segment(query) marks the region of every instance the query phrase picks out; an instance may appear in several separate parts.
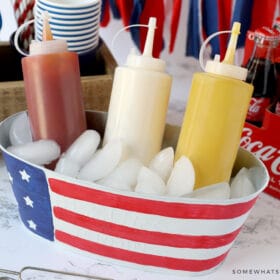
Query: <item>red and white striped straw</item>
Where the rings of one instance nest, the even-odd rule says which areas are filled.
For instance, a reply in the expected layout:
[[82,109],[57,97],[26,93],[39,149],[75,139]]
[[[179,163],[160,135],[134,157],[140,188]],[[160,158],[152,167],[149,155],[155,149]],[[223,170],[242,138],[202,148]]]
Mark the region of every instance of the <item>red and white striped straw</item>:
[[[33,12],[33,8],[35,3],[35,0],[12,0],[13,2],[14,13],[18,26],[22,25],[25,22],[34,18]],[[24,49],[28,49],[29,43],[32,39],[33,37],[34,29],[32,25],[27,28],[27,29],[23,31],[21,35],[21,39],[23,46]]]

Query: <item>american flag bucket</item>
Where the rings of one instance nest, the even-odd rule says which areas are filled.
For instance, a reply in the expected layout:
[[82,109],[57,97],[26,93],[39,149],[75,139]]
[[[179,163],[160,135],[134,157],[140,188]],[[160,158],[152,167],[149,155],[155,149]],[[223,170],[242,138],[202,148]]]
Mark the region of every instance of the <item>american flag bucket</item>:
[[[0,124],[0,144],[14,194],[18,203],[19,214],[24,225],[34,233],[46,239],[63,244],[68,247],[106,262],[128,265],[145,270],[176,274],[191,275],[205,274],[214,270],[221,264],[226,257],[258,196],[265,188],[269,179],[267,171],[263,163],[248,151],[240,148],[233,173],[243,167],[260,166],[262,171],[258,174],[256,192],[248,196],[236,199],[228,199],[223,201],[201,200],[191,198],[155,196],[150,196],[132,192],[118,190],[64,176],[42,167],[27,162],[9,153],[6,149],[9,144],[9,128],[16,115],[12,115]],[[91,113],[93,117],[96,115],[100,120],[99,113]],[[169,138],[173,137],[172,132]]]

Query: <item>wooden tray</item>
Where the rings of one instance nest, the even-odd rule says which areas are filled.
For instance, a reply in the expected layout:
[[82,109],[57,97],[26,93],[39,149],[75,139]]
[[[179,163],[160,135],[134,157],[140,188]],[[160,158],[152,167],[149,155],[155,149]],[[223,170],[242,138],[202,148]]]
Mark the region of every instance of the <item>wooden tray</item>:
[[[107,111],[108,109],[111,91],[114,70],[117,64],[115,60],[104,42],[101,40],[94,56],[91,61],[87,61],[87,65],[81,66],[81,79],[85,105],[85,109],[90,109],[102,111]],[[0,75],[0,121],[15,113],[26,109],[26,105],[24,93],[24,85],[22,80],[21,63],[21,58],[11,46],[8,42],[0,43],[0,60],[2,65]]]

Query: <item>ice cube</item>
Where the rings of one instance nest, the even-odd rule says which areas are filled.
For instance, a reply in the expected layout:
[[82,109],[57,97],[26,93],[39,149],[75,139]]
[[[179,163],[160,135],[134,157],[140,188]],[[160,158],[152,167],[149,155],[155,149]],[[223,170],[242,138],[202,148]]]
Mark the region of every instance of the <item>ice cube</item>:
[[24,113],[19,114],[14,120],[11,125],[9,133],[9,137],[11,145],[14,146],[32,142],[32,135],[29,122],[28,116],[26,112],[22,112]]
[[65,153],[65,157],[70,159],[76,162],[81,167],[92,157],[96,150],[100,142],[100,136],[98,132],[94,130],[86,130],[79,136],[67,150]]
[[42,139],[37,141],[27,143],[15,146],[11,146],[7,148],[8,151],[22,159],[38,165],[43,165],[48,164],[55,160],[59,157],[60,153],[60,147],[55,141]]
[[72,160],[68,158],[64,156],[66,155],[62,155],[56,165],[55,170],[57,172],[65,175],[70,176],[74,178],[76,177],[81,167],[78,163],[73,160]]
[[139,160],[135,158],[131,158],[122,162],[106,177],[96,182],[104,186],[106,186],[123,190],[128,190],[132,191],[135,187],[137,182],[137,177],[140,169],[143,165],[140,160]]
[[135,188],[135,191],[140,193],[151,194],[161,195],[165,194],[166,190],[166,186],[164,182],[160,176],[156,173],[148,168],[144,166],[140,169],[137,180],[137,184]]
[[219,183],[203,187],[200,188],[195,190],[192,192],[186,195],[185,196],[185,197],[189,197],[201,199],[218,200],[222,200],[229,199],[230,197],[230,187],[228,183],[226,182],[223,182]]
[[263,187],[264,177],[265,179],[266,175],[263,168],[259,166],[250,167],[248,171],[249,177],[255,188],[255,190],[257,190]]
[[167,147],[159,152],[151,161],[149,165],[149,168],[154,171],[162,178],[164,182],[166,182],[170,175],[171,171],[173,167],[174,157],[174,151],[172,147]]
[[124,147],[122,141],[118,140],[114,140],[107,143],[103,148],[98,150],[93,156],[81,169],[77,177],[80,179],[91,181],[97,181],[111,173],[116,167],[122,158],[123,152]]
[[254,186],[250,179],[250,174],[248,169],[244,167],[241,169],[240,169],[236,176],[232,179],[231,184],[231,191],[230,198],[237,198],[246,196],[251,194],[255,192],[256,191]]
[[195,172],[193,166],[191,162],[187,157],[183,156],[181,156],[175,163],[170,176],[167,183],[167,194],[171,196],[181,196],[189,193],[193,191],[195,180]]

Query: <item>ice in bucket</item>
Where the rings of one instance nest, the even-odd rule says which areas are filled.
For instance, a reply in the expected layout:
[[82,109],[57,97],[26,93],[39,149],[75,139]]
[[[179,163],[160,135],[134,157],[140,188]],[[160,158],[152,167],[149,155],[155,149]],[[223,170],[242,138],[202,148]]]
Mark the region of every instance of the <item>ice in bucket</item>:
[[56,172],[76,178],[95,182],[103,186],[109,186],[117,189],[134,191],[147,194],[158,195],[180,196],[193,197],[201,199],[220,199],[237,198],[249,195],[255,192],[253,171],[257,174],[256,168],[247,169],[243,167],[232,180],[231,183],[223,182],[203,187],[202,190],[193,191],[196,178],[196,174],[191,161],[184,156],[174,163],[174,150],[172,146],[162,149],[151,161],[148,166],[144,166],[143,163],[132,154],[130,149],[124,145],[123,141],[118,141],[108,142],[105,146],[100,148],[101,136],[96,130],[88,129],[80,135],[62,155],[60,155],[60,149],[57,143],[52,140],[26,141],[28,142],[13,145],[16,134],[18,139],[23,139],[25,135],[30,133],[22,132],[21,126],[27,128],[28,119],[24,113],[16,117],[11,126],[9,135],[12,146],[6,148],[9,152],[22,159],[38,165],[46,165],[55,160],[57,161],[55,169]]

